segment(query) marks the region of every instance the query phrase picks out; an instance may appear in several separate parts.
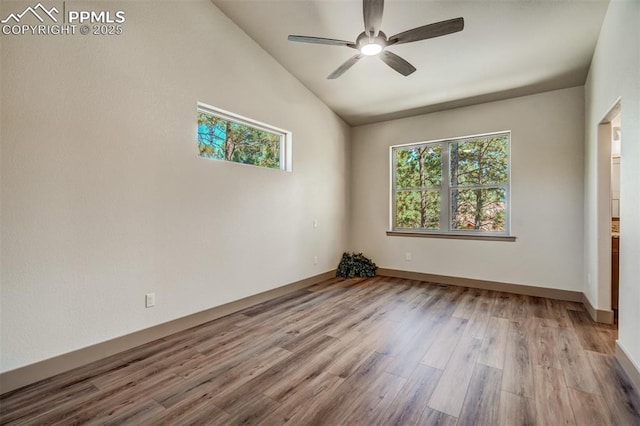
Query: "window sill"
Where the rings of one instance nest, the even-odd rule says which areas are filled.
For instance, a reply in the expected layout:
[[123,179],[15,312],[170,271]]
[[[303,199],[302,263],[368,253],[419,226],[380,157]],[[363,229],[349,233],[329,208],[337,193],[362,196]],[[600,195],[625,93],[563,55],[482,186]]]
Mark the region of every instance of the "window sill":
[[495,241],[507,242],[516,242],[516,236],[502,236],[480,235],[458,234],[435,233],[403,231],[387,231],[385,235],[390,236],[413,237],[432,238],[451,239],[470,240]]

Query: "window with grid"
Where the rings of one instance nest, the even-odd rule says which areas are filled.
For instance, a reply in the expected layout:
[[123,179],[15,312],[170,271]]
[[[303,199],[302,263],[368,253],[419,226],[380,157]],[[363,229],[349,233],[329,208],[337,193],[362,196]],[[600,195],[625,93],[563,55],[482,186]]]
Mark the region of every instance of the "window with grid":
[[436,233],[491,235],[509,235],[509,213],[510,173],[509,160],[510,132],[495,133],[391,147],[392,167],[391,227],[393,231]]

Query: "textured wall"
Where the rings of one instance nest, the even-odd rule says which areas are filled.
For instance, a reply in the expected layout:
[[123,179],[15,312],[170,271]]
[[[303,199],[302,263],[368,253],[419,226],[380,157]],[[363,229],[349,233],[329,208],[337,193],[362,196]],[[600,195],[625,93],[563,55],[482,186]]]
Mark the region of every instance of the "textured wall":
[[[370,255],[382,267],[426,273],[577,291],[582,291],[583,145],[584,107],[583,87],[573,88],[354,128],[352,152],[352,248]],[[511,149],[511,230],[517,242],[498,242],[385,236],[389,225],[389,149],[392,145],[492,132],[512,130]],[[405,252],[413,253],[410,263],[405,260]]]
[[[126,13],[125,31],[121,36],[2,36],[2,164],[1,371],[6,371],[334,269],[347,243],[347,195],[350,128],[208,1],[198,1],[92,3],[94,8],[123,9]],[[197,156],[196,105],[198,100],[293,132],[293,173],[202,159]],[[144,309],[144,293],[156,292],[156,308]],[[2,12],[19,7],[24,3],[3,3]]]
[[640,126],[640,25],[640,1],[613,0],[610,4],[602,28],[585,87],[586,107],[585,209],[585,272],[592,278],[585,283],[585,292],[592,305],[602,309],[610,309],[610,279],[609,192],[608,181],[610,148],[598,142],[598,126],[619,99],[622,107],[621,125],[620,200],[620,273],[619,304],[619,343],[640,371],[640,309],[640,220]]

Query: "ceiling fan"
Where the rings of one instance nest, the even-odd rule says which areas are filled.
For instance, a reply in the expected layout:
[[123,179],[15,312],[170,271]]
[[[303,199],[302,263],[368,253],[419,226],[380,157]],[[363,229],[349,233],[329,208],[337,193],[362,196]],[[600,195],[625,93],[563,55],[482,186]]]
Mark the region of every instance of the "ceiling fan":
[[349,69],[364,56],[373,56],[378,55],[382,61],[405,77],[417,70],[415,67],[399,56],[387,50],[389,46],[423,40],[450,34],[460,31],[464,28],[464,21],[462,17],[426,25],[402,32],[388,38],[384,32],[380,31],[384,6],[384,0],[363,0],[363,11],[365,31],[358,35],[355,42],[326,38],[295,35],[288,35],[290,41],[350,47],[359,51],[328,76],[328,79],[336,79]]

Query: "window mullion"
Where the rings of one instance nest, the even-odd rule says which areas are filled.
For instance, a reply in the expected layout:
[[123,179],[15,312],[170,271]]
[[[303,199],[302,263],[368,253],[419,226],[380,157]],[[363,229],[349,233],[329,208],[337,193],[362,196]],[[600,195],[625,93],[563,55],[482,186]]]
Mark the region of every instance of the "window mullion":
[[492,189],[499,188],[506,189],[508,185],[503,183],[491,183],[493,184],[473,185],[459,185],[455,187],[451,187],[451,189],[469,190],[480,189]]
[[441,149],[442,171],[442,176],[440,188],[440,198],[441,202],[440,211],[440,230],[446,232],[450,231],[450,177],[449,150],[447,142],[441,142]]
[[397,162],[397,152],[394,148],[391,151],[391,160],[392,173],[390,177],[391,181],[391,189],[392,199],[390,215],[390,219],[391,229],[395,229],[397,225],[397,221],[396,217],[397,213],[397,208],[396,204],[397,192],[396,182],[397,178],[397,170],[396,166]]

